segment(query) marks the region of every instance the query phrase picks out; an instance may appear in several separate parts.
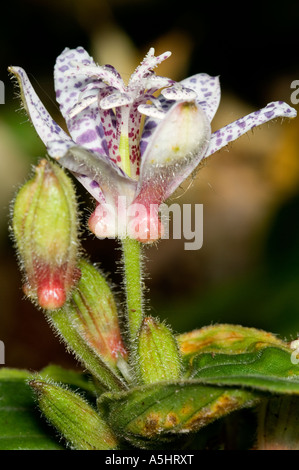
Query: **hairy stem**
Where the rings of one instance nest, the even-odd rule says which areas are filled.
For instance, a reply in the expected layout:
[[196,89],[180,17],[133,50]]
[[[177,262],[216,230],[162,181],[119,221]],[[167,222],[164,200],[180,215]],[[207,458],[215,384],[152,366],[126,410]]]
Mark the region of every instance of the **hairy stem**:
[[128,324],[131,344],[134,344],[143,318],[143,311],[142,307],[143,303],[142,277],[141,254],[141,244],[136,240],[128,238],[124,238],[122,241],[123,259],[125,282],[126,296],[128,320]]

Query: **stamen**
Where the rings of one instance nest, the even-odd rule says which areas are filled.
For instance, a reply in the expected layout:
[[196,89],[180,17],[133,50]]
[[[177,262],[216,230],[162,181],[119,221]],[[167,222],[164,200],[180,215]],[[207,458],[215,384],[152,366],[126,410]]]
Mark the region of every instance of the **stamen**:
[[158,66],[158,65],[169,57],[170,57],[171,53],[172,52],[168,51],[156,57],[154,56],[154,52],[155,52],[154,48],[151,48],[146,56],[142,62],[136,69],[134,73],[132,75],[129,82],[129,86],[133,83],[140,80],[140,79],[144,78],[145,74],[149,72],[152,72],[154,68]]
[[185,101],[189,101],[196,99],[197,95],[195,91],[185,87],[178,83],[177,83],[172,86],[164,89],[160,92],[166,99],[180,101],[180,100]]
[[161,119],[163,119],[165,115],[165,113],[163,109],[158,109],[158,107],[154,105],[145,103],[138,106],[138,111],[142,114],[147,115],[145,116]]
[[89,77],[96,77],[101,80],[105,82],[109,85],[121,91],[125,92],[125,86],[123,81],[117,74],[112,71],[112,68],[96,66],[94,65],[83,65],[74,61],[69,64],[75,68],[72,70],[68,70],[64,75],[71,76],[76,76],[79,74]]
[[82,111],[92,104],[96,102],[97,102],[98,98],[96,94],[95,96],[89,96],[82,99],[69,111],[69,117],[72,118],[79,114]]
[[100,107],[103,109],[112,109],[112,108],[124,106],[130,104],[134,101],[134,97],[131,94],[127,93],[121,93],[117,91],[107,96],[100,101]]
[[155,91],[162,88],[171,86],[175,83],[174,81],[166,77],[159,76],[155,75],[151,75],[142,79],[142,83],[145,90],[149,90],[153,88]]

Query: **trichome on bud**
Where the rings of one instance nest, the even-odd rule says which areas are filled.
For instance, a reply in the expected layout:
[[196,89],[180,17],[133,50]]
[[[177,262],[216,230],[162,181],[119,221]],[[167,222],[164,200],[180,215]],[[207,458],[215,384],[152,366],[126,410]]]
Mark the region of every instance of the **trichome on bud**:
[[13,204],[12,229],[25,281],[23,288],[26,295],[44,309],[55,309],[61,307],[67,299],[72,288],[80,276],[80,271],[76,268],[78,247],[77,216],[77,204],[73,185],[71,180],[59,166],[44,159],[36,166],[34,176],[20,189]]

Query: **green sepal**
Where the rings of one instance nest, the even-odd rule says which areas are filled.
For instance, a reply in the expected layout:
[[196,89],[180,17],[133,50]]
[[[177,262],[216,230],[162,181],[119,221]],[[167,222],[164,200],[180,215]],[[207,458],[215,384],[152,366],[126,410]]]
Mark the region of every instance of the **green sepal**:
[[107,390],[121,390],[126,388],[125,382],[111,370],[98,354],[90,347],[82,337],[75,326],[72,321],[71,311],[69,312],[67,305],[62,309],[60,309],[47,313],[47,318],[53,328],[63,340],[67,346],[67,347],[75,356],[80,363],[84,365],[87,369],[102,386]]
[[50,424],[64,437],[71,448],[77,450],[113,450],[118,448],[118,443],[113,433],[100,415],[83,397],[63,386],[49,381],[43,380],[39,378],[35,378],[28,383],[36,393],[38,404],[40,409]]
[[190,432],[195,432],[213,421],[224,416],[233,411],[241,408],[256,405],[259,400],[257,395],[247,390],[209,386],[205,386],[195,381],[172,381],[170,382],[163,382],[137,387],[126,392],[104,394],[98,400],[98,406],[104,417],[116,434],[129,440],[133,445],[143,448],[149,448],[176,440],[180,436],[184,436]]
[[169,328],[158,320],[151,317],[145,317],[142,323],[138,339],[138,344],[137,353],[140,377],[142,382],[146,384],[169,380],[175,380],[180,378],[181,368],[181,362],[177,343],[174,336]]
[[299,365],[292,364],[291,359],[291,351],[270,346],[256,351],[240,354],[227,354],[203,353],[196,356],[192,357],[189,363],[188,376],[192,379],[197,379],[206,384],[212,385],[246,387],[271,393],[290,394],[299,395]]
[[119,359],[123,361],[127,359],[127,354],[121,334],[116,303],[112,292],[106,280],[100,271],[88,261],[81,259],[78,263],[78,267],[81,272],[81,277],[76,288],[73,292],[71,300],[68,306],[68,315],[71,316],[73,323],[80,335],[86,342],[102,359],[107,365],[119,373],[117,367]]
[[63,445],[59,442],[51,429],[43,423],[40,417],[40,413],[37,409],[35,398],[30,387],[27,382],[33,376],[29,371],[3,367],[0,370],[0,450],[64,450]]
[[116,306],[110,287],[100,272],[88,261],[82,259],[77,262],[81,273],[81,277],[68,302],[60,309],[54,311],[46,312],[46,316],[51,326],[59,335],[65,343],[67,347],[93,376],[99,384],[107,390],[120,390],[128,388],[120,368],[127,370],[128,366],[126,361],[127,355],[121,335]]

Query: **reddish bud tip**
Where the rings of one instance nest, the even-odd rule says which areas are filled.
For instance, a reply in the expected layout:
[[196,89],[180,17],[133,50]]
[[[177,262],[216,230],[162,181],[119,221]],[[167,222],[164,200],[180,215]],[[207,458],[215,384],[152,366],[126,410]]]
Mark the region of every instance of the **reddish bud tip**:
[[77,222],[77,207],[74,189],[71,181],[61,168],[56,165],[45,160],[41,160],[35,171],[34,175],[20,190],[14,202],[13,215],[13,228],[15,238],[26,280],[24,291],[31,299],[36,302],[44,309],[56,309],[61,307],[67,299],[79,278],[77,274],[78,239]]
[[66,293],[63,285],[54,284],[52,285],[48,285],[40,286],[37,291],[38,301],[39,305],[43,308],[48,310],[61,308],[64,304],[66,300]]
[[38,304],[44,309],[48,310],[61,308],[67,300],[67,296],[70,286],[74,286],[80,278],[81,274],[81,270],[75,267],[72,272],[68,273],[65,265],[54,269],[50,267],[42,269],[36,269],[37,277],[37,292]]

